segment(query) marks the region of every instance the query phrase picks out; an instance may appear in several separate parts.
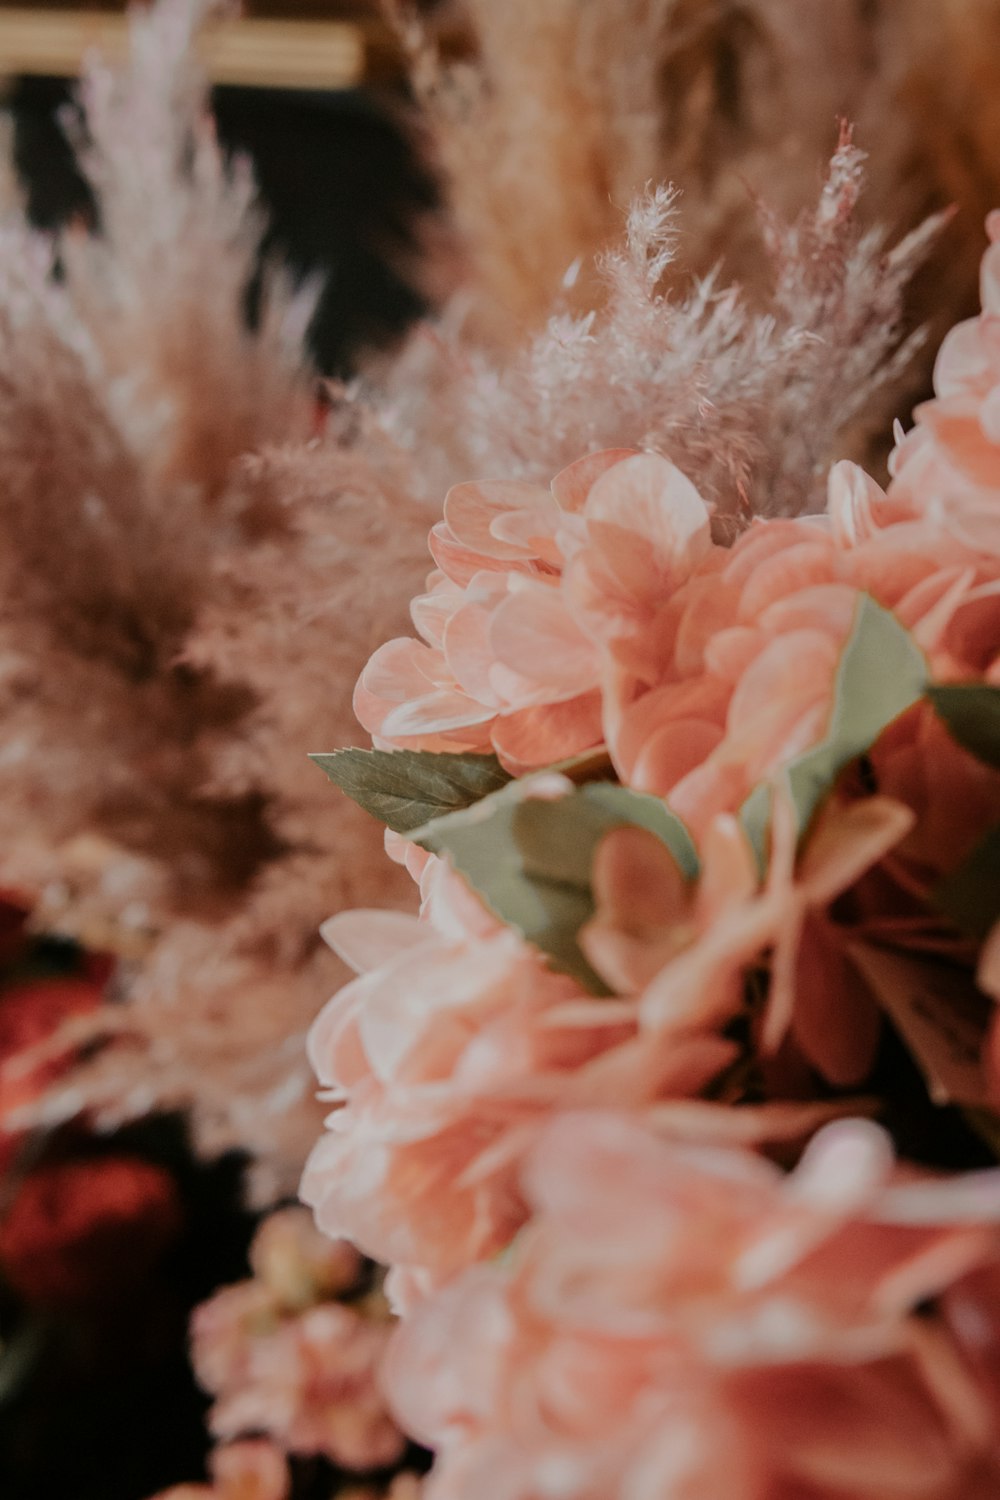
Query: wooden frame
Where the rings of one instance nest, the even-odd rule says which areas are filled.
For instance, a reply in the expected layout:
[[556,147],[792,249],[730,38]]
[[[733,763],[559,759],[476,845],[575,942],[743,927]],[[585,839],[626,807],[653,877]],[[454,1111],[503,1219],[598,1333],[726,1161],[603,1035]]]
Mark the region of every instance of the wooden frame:
[[[218,21],[206,27],[201,46],[204,65],[213,83],[258,87],[319,90],[341,89],[359,85],[372,71],[384,73],[389,50],[386,31],[375,22],[363,20],[252,18]],[[76,76],[85,53],[96,47],[111,59],[121,58],[127,46],[127,25],[124,14],[98,10],[1,6],[0,11],[0,76],[34,75],[64,77]]]

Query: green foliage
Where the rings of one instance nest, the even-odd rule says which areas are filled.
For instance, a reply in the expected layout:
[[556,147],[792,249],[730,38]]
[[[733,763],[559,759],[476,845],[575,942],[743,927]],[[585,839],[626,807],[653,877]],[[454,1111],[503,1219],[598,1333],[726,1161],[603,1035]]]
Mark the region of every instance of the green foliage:
[[408,750],[387,751],[352,748],[310,756],[336,785],[365,810],[396,832],[407,835],[435,818],[466,808],[506,785],[511,780],[494,755],[438,753]]
[[[923,696],[926,688],[926,662],[916,643],[894,615],[866,595],[862,599],[838,667],[831,720],[824,740],[786,766],[781,778],[794,806],[799,831],[804,833],[816,810],[846,766],[869,749],[885,728]],[[761,784],[744,802],[740,816],[762,869],[766,866],[773,791],[769,784]]]
[[595,912],[590,880],[593,859],[600,840],[614,827],[630,824],[644,828],[662,840],[688,879],[697,874],[697,855],[686,829],[661,800],[608,782],[590,782],[555,799],[533,797],[524,785],[518,782],[465,810],[438,819],[412,834],[415,841],[432,852],[446,856],[497,916],[543,951],[554,967],[572,976],[592,994],[608,994],[606,987],[587,962],[578,944],[578,932]]
[[1000,769],[1000,688],[978,683],[930,686],[927,691],[927,697],[955,740],[965,749],[987,765]]

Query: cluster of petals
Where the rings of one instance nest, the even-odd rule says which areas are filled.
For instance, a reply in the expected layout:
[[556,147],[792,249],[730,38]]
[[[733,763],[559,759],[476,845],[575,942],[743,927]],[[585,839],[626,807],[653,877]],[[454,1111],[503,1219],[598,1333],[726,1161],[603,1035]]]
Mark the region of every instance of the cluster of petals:
[[731,547],[712,540],[711,515],[692,484],[665,456],[616,450],[587,456],[557,475],[549,488],[501,481],[458,485],[446,497],[444,521],[432,531],[431,549],[438,567],[412,613],[422,640],[395,640],[377,650],[356,688],[357,715],[380,744],[401,747],[494,749],[514,772],[556,762],[605,742],[623,782],[665,796],[699,837],[717,811],[735,811],[754,786],[822,738],[830,720],[837,667],[862,595],[872,595],[911,631],[937,678],[1000,677],[1000,216],[994,216],[982,276],[983,315],[955,329],[942,346],[935,377],[936,396],[916,411],[916,426],[898,445],[888,492],[849,462],[834,466],[825,516],[753,522]]
[[982,314],[960,324],[948,333],[938,354],[934,374],[934,398],[916,409],[916,425],[898,445],[892,459],[893,481],[888,494],[892,513],[907,519],[929,517],[973,549],[1000,555],[1000,513],[996,504],[1000,485],[1000,210],[986,220],[991,243],[982,261],[980,282]]
[[305,1306],[300,1292],[310,1271],[321,1285],[324,1269],[331,1279],[352,1268],[355,1281],[361,1260],[350,1246],[328,1245],[329,1265],[323,1269],[314,1257],[308,1266],[290,1270],[292,1237],[298,1233],[287,1221],[259,1237],[252,1256],[264,1274],[223,1289],[194,1311],[191,1328],[192,1361],[198,1381],[215,1399],[208,1422],[214,1437],[227,1443],[253,1435],[266,1435],[288,1455],[323,1455],[342,1468],[363,1472],[389,1467],[400,1459],[406,1442],[389,1414],[379,1387],[379,1374],[391,1328],[383,1312],[356,1301],[323,1300]]
[[[775,1101],[759,1110],[736,1110],[699,1101],[708,1084],[738,1060],[742,1048],[725,1030],[744,1005],[746,971],[773,951],[781,975],[760,1025],[759,1047],[775,1054],[791,1038],[805,1060],[837,1085],[856,1085],[869,1068],[879,1025],[874,1007],[861,999],[845,1008],[835,986],[812,986],[811,1004],[793,1008],[787,995],[799,963],[815,957],[816,925],[828,904],[905,835],[911,822],[905,807],[876,797],[824,816],[802,858],[795,860],[793,827],[778,843],[764,883],[737,819],[717,817],[704,843],[701,877],[688,888],[664,844],[635,828],[609,834],[593,870],[597,909],[580,942],[613,995],[597,998],[549,967],[539,952],[492,916],[443,860],[422,857],[420,916],[374,911],[344,913],[327,924],[326,937],[360,975],[333,998],[314,1025],[310,1040],[311,1063],[335,1107],[304,1171],[302,1193],[326,1234],[350,1236],[368,1253],[397,1267],[396,1286],[412,1271],[430,1285],[505,1246],[527,1216],[518,1178],[522,1160],[548,1119],[560,1111],[628,1103],[634,1111],[655,1111],[680,1133],[710,1129],[741,1139],[803,1135],[829,1114],[829,1106]],[[533,794],[530,777],[520,784],[524,797]]]
[[[896,495],[911,465],[904,461],[888,495],[850,463],[831,471],[829,509],[824,517],[753,523],[730,548],[711,541],[710,515],[691,484],[665,457],[614,453],[580,461],[529,502],[525,486],[465,485],[450,493],[446,514],[468,548],[478,544],[491,567],[440,576],[413,610],[426,641],[400,640],[379,648],[362,677],[355,698],[360,719],[382,745],[490,749],[516,772],[561,760],[606,741],[619,776],[631,787],[665,796],[699,837],[717,811],[736,811],[754,786],[823,738],[830,721],[838,665],[863,595],[871,595],[913,633],[939,679],[991,675],[1000,654],[1000,552],[971,526],[962,532],[940,506],[915,514]],[[560,509],[556,495],[585,494],[579,511]],[[516,519],[526,540],[516,543],[494,539],[514,535]]]
[[437,567],[426,594],[413,601],[412,617],[423,640],[395,640],[378,649],[361,677],[354,700],[358,717],[379,743],[430,748],[495,748],[507,765],[520,770],[563,759],[603,740],[602,673],[607,651],[627,666],[654,653],[661,616],[673,593],[711,551],[710,514],[689,480],[673,465],[656,455],[613,450],[587,456],[557,475],[549,487],[499,481],[459,484],[445,498],[444,521],[432,530],[430,546]]
[[789,1176],[754,1153],[667,1143],[632,1117],[591,1111],[554,1121],[533,1153],[524,1180],[533,1220],[504,1261],[472,1267],[402,1324],[387,1365],[387,1385],[402,1422],[438,1453],[425,1493],[438,1500],[705,1500],[987,1500],[1000,1486],[1000,1367],[995,1339],[1000,1272],[1000,1175],[994,1172],[939,1179],[896,1166],[887,1135],[867,1121],[842,1121],[820,1132]]
[[[960,747],[927,699],[897,718],[827,795],[804,833],[777,773],[824,739],[834,719],[843,653],[867,597],[893,613],[925,657],[930,681],[1000,684],[1000,216],[992,216],[980,315],[948,336],[935,367],[935,393],[897,444],[886,491],[851,463],[834,466],[823,516],[757,521],[725,545],[693,483],[664,455],[618,450],[586,456],[543,485],[471,482],[452,489],[430,543],[437,570],[411,612],[420,640],[394,640],[374,654],[356,689],[356,713],[381,747],[495,751],[527,797],[569,795],[559,763],[603,744],[623,785],[664,798],[694,836],[700,872],[689,881],[652,832],[619,826],[602,840],[589,873],[595,909],[576,941],[609,994],[593,996],[492,915],[446,862],[395,844],[422,891],[420,915],[355,911],[332,920],[326,936],[358,975],[321,1013],[310,1038],[311,1061],[334,1108],[302,1182],[321,1228],[392,1264],[394,1298],[407,1317],[390,1350],[387,1383],[401,1423],[438,1453],[426,1500],[989,1500],[1000,1490],[1000,1172],[938,1178],[895,1163],[887,1134],[864,1120],[829,1122],[874,1075],[886,1002],[869,988],[872,951],[948,957],[971,991],[973,946],[927,899],[998,821],[1000,771]],[[762,783],[773,787],[766,869],[761,871],[738,813]],[[1000,926],[978,954],[979,989],[1000,1001]],[[777,1144],[777,1157],[812,1134],[799,1166],[787,1176],[755,1148]],[[1000,1099],[1000,1021],[985,1052]]]

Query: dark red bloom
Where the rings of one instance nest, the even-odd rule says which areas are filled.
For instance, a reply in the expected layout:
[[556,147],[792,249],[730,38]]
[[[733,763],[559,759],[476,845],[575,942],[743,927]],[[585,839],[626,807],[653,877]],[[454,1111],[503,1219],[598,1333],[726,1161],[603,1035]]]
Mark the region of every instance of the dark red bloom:
[[21,955],[27,942],[26,927],[30,906],[15,893],[5,890],[0,890],[0,965],[10,964]]
[[0,992],[0,1063],[45,1039],[68,1017],[95,1009],[102,1001],[102,985],[89,978],[59,977],[32,980],[14,984]]
[[149,1273],[181,1229],[182,1209],[174,1179],[163,1168],[137,1157],[111,1156],[46,1164],[29,1173],[0,1221],[0,1271],[13,1290],[27,1301],[63,1305],[112,1300],[139,1284]]

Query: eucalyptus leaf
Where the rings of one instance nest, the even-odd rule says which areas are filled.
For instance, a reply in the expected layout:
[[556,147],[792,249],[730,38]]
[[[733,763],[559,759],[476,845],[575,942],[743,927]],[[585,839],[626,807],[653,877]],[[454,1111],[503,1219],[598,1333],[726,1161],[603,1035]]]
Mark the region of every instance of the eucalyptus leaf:
[[466,808],[506,785],[511,779],[494,755],[441,753],[408,750],[388,751],[347,748],[328,754],[316,754],[311,756],[331,780],[364,809],[399,834],[408,834],[435,818]]
[[927,697],[955,740],[964,748],[985,764],[1000,769],[1000,688],[979,682],[931,686],[927,691]]
[[411,834],[415,843],[448,858],[495,914],[545,953],[554,967],[574,977],[586,989],[597,996],[610,993],[581,952],[577,933],[595,912],[590,873],[600,839],[614,827],[632,824],[646,829],[663,841],[688,879],[698,870],[696,850],[685,827],[659,799],[607,782],[590,782],[557,798],[531,797],[529,784],[518,782],[466,809],[438,819]]
[[[866,594],[861,599],[838,666],[830,725],[824,740],[785,767],[781,779],[791,799],[800,833],[805,831],[816,810],[846,766],[869,749],[885,728],[925,694],[927,671],[926,660],[911,636],[893,615]],[[760,784],[742,805],[740,816],[762,870],[766,865],[773,792],[770,784]]]
[[933,904],[956,923],[959,929],[980,940],[984,939],[996,922],[1000,921],[1000,825],[989,831],[955,871],[936,886],[933,892]]

